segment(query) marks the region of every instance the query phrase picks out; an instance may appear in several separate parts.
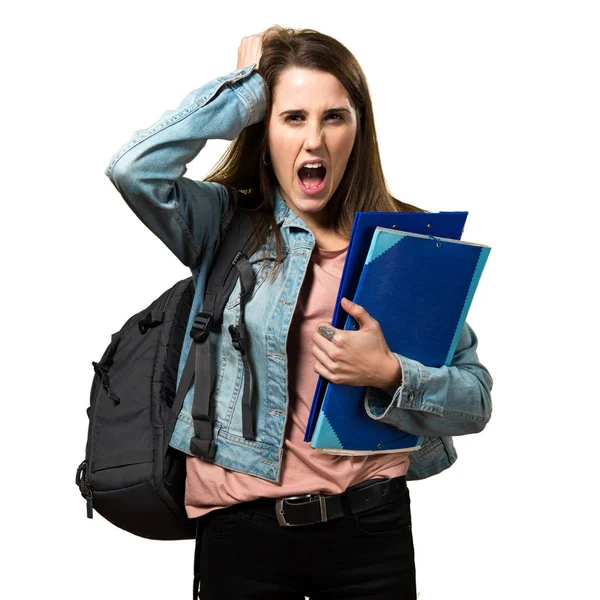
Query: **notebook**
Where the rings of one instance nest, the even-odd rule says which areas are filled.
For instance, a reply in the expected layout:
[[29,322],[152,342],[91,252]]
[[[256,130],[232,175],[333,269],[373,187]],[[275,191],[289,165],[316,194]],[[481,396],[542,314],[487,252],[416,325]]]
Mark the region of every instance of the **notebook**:
[[[341,306],[341,298],[346,297],[352,299],[355,293],[363,266],[369,250],[374,231],[378,226],[422,234],[430,234],[447,238],[460,239],[468,213],[462,212],[421,213],[363,212],[356,212],[347,252],[331,323],[337,328],[342,329],[348,315]],[[328,382],[319,376],[317,383],[305,434],[304,441],[310,442]]]
[[[362,306],[379,322],[390,350],[396,353],[418,361],[427,366],[438,367],[450,364],[490,250],[487,246],[428,235],[377,227],[374,233],[353,301]],[[327,383],[326,389],[312,438],[312,447],[320,451],[336,454],[365,454],[410,451],[420,448],[423,438],[371,418],[366,412],[365,399],[368,388]],[[348,315],[343,330],[357,330],[358,324]]]

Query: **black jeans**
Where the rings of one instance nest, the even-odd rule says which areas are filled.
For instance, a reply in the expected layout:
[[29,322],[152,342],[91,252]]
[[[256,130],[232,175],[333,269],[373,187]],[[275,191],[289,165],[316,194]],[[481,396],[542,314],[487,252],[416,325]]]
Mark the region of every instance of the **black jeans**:
[[273,503],[272,511],[245,503],[206,514],[201,540],[199,567],[201,600],[304,600],[306,595],[312,600],[416,600],[415,567],[409,492],[408,487],[397,500],[354,515],[345,516],[328,522],[294,527],[282,527],[277,522]]

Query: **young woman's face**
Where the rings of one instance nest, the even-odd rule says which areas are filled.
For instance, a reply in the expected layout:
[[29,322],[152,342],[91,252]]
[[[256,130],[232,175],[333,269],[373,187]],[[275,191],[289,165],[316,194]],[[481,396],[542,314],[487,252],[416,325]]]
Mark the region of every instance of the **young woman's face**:
[[[298,68],[291,68],[283,73],[275,89],[269,125],[268,144],[271,160],[282,197],[291,209],[311,227],[327,227],[328,221],[326,207],[342,179],[354,143],[357,126],[357,115],[346,90],[335,76],[324,72]],[[321,168],[301,168],[307,160],[312,163],[321,162]]]

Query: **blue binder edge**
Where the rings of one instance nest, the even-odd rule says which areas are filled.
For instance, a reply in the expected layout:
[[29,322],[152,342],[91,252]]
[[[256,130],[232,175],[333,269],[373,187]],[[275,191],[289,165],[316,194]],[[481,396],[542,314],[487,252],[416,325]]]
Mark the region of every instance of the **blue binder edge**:
[[468,293],[457,326],[454,336],[444,363],[446,366],[450,365],[456,349],[461,332],[465,324],[467,314],[473,300],[475,292],[490,252],[491,247],[482,247],[480,253],[478,262],[472,278]]
[[336,450],[346,451],[339,438],[330,424],[328,418],[324,413],[320,413],[319,418],[315,427],[314,438],[319,438],[323,447],[313,448],[317,451],[336,455],[365,456],[394,452],[411,451],[419,449],[422,445],[425,437],[406,433],[406,445],[401,449],[396,448],[393,450],[388,449],[380,450],[356,450],[352,449],[345,452],[336,452]]
[[[353,298],[359,281],[363,266],[369,250],[373,233],[378,226],[416,233],[460,240],[468,214],[467,211],[442,212],[428,213],[402,212],[398,213],[384,212],[356,212],[354,221],[333,314],[332,323],[334,327],[342,329],[348,315],[341,306],[342,297]],[[304,438],[305,443],[311,441],[328,382],[319,375]]]

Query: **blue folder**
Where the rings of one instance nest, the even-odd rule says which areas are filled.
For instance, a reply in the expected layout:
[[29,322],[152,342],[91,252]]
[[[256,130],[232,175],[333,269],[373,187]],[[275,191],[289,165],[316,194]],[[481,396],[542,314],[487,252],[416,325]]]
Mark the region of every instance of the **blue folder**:
[[[354,221],[332,319],[333,326],[342,329],[348,315],[341,306],[341,299],[345,297],[353,299],[370,246],[374,231],[378,226],[422,234],[429,234],[445,238],[460,239],[468,213],[462,210],[461,212],[422,213],[414,212],[356,212]],[[317,418],[328,383],[325,379],[319,376],[303,441],[309,442],[312,437]]]
[[[418,361],[427,366],[440,367],[451,363],[472,300],[490,251],[490,247],[427,235],[422,235],[378,227],[375,231],[353,300],[378,321],[391,351]],[[312,440],[312,448],[337,454],[370,454],[374,452],[406,451],[418,449],[424,438],[401,431],[396,427],[373,420],[365,410],[365,387],[339,385],[328,383]],[[343,329],[354,330],[359,326],[349,315]]]

